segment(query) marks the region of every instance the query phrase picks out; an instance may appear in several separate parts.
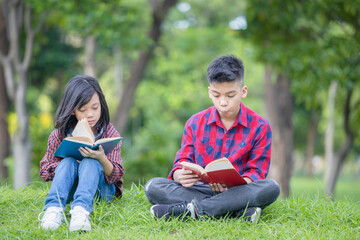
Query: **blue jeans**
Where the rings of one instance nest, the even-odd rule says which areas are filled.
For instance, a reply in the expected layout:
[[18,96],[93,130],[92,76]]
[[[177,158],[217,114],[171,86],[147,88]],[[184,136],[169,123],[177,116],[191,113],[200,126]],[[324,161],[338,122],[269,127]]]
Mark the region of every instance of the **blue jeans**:
[[66,204],[73,200],[71,207],[72,209],[76,206],[81,206],[91,213],[95,196],[97,196],[101,199],[105,199],[107,201],[112,201],[116,191],[115,185],[107,183],[104,176],[104,171],[100,162],[94,159],[89,158],[85,158],[79,163],[73,158],[69,157],[63,159],[55,169],[55,175],[45,202],[44,210],[49,207],[65,207]]
[[244,209],[248,207],[259,207],[263,208],[274,202],[278,197],[280,193],[279,185],[273,179],[264,179],[247,184],[231,188],[222,193],[214,193],[207,184],[196,184],[191,187],[184,187],[180,184],[172,180],[164,178],[153,178],[148,181],[145,186],[145,193],[148,199],[151,204],[173,204],[182,202],[193,203],[198,216],[206,216],[218,218],[227,215],[233,216],[242,215]]

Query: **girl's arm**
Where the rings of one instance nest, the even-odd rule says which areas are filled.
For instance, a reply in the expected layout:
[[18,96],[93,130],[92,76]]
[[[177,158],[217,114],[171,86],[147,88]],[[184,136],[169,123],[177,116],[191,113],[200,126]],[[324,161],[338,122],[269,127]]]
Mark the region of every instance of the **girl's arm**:
[[58,130],[53,130],[50,135],[48,141],[46,153],[40,162],[40,174],[41,178],[45,181],[52,181],[54,177],[55,173],[55,169],[58,165],[60,163],[61,159],[53,155],[59,145],[60,145],[61,141],[60,134]]
[[[112,173],[114,169],[114,168],[113,164],[109,161],[106,155],[104,154],[103,155],[100,159],[98,159],[101,164],[102,164],[104,171],[105,175],[109,177]],[[104,151],[101,145],[100,144],[99,150],[103,152],[103,153],[105,152]]]

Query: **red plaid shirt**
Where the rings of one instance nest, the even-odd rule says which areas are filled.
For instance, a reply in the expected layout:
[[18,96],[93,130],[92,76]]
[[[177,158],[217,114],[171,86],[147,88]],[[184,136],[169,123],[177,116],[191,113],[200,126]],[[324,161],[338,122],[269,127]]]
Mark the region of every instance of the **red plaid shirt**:
[[[62,159],[53,155],[56,150],[60,144],[62,140],[59,130],[55,129],[50,135],[48,141],[48,145],[46,153],[42,160],[40,162],[40,174],[41,178],[45,181],[52,181],[54,177],[55,173],[55,169],[58,165]],[[114,168],[112,174],[109,176],[104,175],[106,180],[108,184],[115,184],[116,188],[116,196],[121,198],[122,192],[122,185],[123,181],[122,177],[124,173],[124,169],[122,165],[121,152],[121,148],[122,140],[115,148],[114,148],[112,152],[106,155],[109,160],[113,165]],[[104,138],[116,137],[120,137],[119,133],[110,122],[104,133]]]
[[185,161],[196,163],[204,167],[212,161],[223,157],[227,157],[239,173],[244,177],[248,177],[254,181],[266,178],[269,169],[271,154],[271,144],[272,134],[271,127],[268,121],[241,103],[239,115],[237,119],[227,132],[218,115],[215,107],[213,106],[192,116],[186,123],[183,135],[181,148],[176,155],[173,168],[168,177],[172,180],[174,171],[181,168],[178,162]]

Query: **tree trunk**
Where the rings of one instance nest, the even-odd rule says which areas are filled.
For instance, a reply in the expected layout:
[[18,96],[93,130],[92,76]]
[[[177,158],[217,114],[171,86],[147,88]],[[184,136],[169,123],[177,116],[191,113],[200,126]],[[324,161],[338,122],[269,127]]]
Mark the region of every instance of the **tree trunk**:
[[[15,131],[13,143],[13,151],[15,164],[14,169],[14,187],[18,188],[22,187],[30,182],[31,151],[31,145],[29,135],[29,124],[26,105],[27,81],[27,75],[32,55],[34,36],[38,33],[46,18],[46,14],[43,14],[40,21],[35,30],[32,29],[31,10],[28,4],[23,11],[22,1],[12,0],[4,1],[2,6],[2,10],[7,9],[7,28],[9,47],[8,55],[2,51],[0,53],[0,61],[5,72],[6,92],[10,100],[13,101],[17,118],[17,127]],[[20,37],[22,31],[25,35],[25,42],[23,47]]]
[[[327,124],[325,134],[325,159],[326,167],[324,179],[326,185],[326,189],[325,191],[327,194],[327,186],[330,181],[331,175],[334,174],[335,169],[331,169],[331,165],[332,166],[338,165],[334,162],[338,160],[334,157],[333,143],[334,127],[334,120],[335,100],[337,88],[337,82],[333,81],[332,81],[330,86],[329,89],[327,105]],[[329,195],[331,199],[333,196]]]
[[307,138],[306,155],[306,175],[309,177],[313,176],[313,167],[312,162],[314,155],[315,144],[316,136],[318,121],[315,112],[312,112],[308,122]]
[[4,161],[10,154],[10,142],[11,142],[8,129],[7,116],[8,111],[9,107],[9,103],[6,92],[5,81],[2,67],[0,65],[0,147],[1,145],[0,152],[0,179],[4,179],[8,177],[8,171]]
[[18,88],[16,92],[15,104],[15,108],[16,112],[18,125],[17,132],[14,137],[14,142],[13,151],[15,164],[14,171],[14,186],[16,190],[27,185],[30,181],[31,156],[31,145],[29,135],[29,122],[26,107],[26,100],[27,84],[26,73],[20,71],[19,76],[19,81]]
[[161,1],[161,3],[157,0],[151,0],[152,16],[152,20],[153,20],[151,28],[148,34],[148,36],[153,42],[147,50],[141,51],[137,60],[132,65],[129,79],[128,79],[119,103],[114,116],[114,123],[117,129],[121,134],[124,133],[127,123],[130,109],[132,105],[136,89],[142,78],[144,74],[147,65],[150,59],[154,49],[158,43],[159,39],[161,35],[161,26],[170,8],[176,4],[177,0],[171,0]]
[[277,181],[280,185],[281,191],[284,198],[288,197],[290,193],[290,178],[292,174],[293,162],[292,158],[293,144],[293,124],[292,120],[293,112],[293,99],[290,90],[290,81],[287,80],[283,74],[279,74],[276,79],[276,82],[272,82],[272,70],[266,65],[265,74],[265,86],[266,108],[270,123],[272,126],[273,135],[272,154],[272,161],[270,167],[269,177]]
[[95,60],[96,44],[96,40],[94,36],[87,36],[85,40],[85,55],[84,72],[85,74],[93,77],[96,78],[96,67]]
[[[7,168],[4,163],[5,158],[7,158],[10,154],[10,142],[11,142],[8,130],[7,115],[9,108],[9,100],[7,96],[6,89],[5,77],[3,68],[0,64],[0,144],[1,148],[0,149],[0,179],[4,179],[8,177],[8,172]],[[0,8],[0,51],[5,54],[8,54],[7,49],[8,51],[8,45],[6,29],[5,17],[3,14],[2,8]]]
[[325,191],[328,196],[334,201],[335,186],[342,166],[346,158],[350,151],[354,141],[354,134],[350,127],[350,122],[351,108],[350,106],[353,89],[347,89],[347,94],[344,109],[344,129],[346,136],[346,140],[344,144],[340,149],[336,155],[336,156],[332,158],[332,163],[327,166],[326,173]]
[[114,69],[114,81],[116,89],[115,94],[120,98],[121,98],[123,91],[123,73],[122,54],[120,49],[118,46],[114,46]]

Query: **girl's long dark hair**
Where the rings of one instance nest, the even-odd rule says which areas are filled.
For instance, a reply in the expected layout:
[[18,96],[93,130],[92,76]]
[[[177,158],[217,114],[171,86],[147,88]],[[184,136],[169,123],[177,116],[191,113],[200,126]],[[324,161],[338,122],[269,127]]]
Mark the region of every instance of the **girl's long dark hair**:
[[110,120],[108,107],[103,93],[99,85],[98,81],[94,78],[90,76],[84,75],[77,75],[71,79],[67,85],[63,96],[59,106],[56,112],[55,119],[55,126],[60,132],[61,137],[64,138],[66,137],[66,131],[69,126],[76,125],[77,121],[76,117],[72,114],[76,109],[80,108],[88,103],[91,99],[95,92],[99,97],[101,108],[101,115],[99,120],[94,127],[95,129],[105,127],[108,125]]

